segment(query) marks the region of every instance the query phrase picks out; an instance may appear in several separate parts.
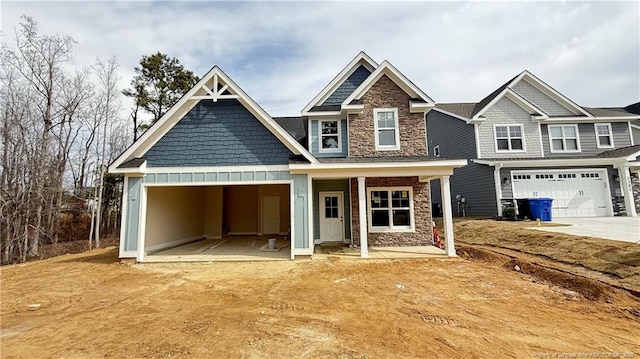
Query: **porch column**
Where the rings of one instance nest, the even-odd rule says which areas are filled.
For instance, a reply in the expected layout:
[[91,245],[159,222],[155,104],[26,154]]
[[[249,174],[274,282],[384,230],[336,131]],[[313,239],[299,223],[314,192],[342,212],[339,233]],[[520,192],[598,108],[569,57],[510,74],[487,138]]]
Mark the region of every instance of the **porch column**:
[[440,177],[441,185],[441,189],[442,209],[444,226],[445,244],[445,252],[447,256],[456,256],[454,244],[454,234],[453,230],[452,209],[450,186],[450,176],[447,175]]
[[368,226],[366,204],[366,196],[365,181],[365,177],[357,177],[358,185],[358,192],[359,214],[360,245],[361,251],[361,257],[368,257],[368,249],[367,230]]
[[637,215],[635,208],[635,206],[630,175],[629,167],[625,165],[621,165],[617,167],[617,168],[621,186],[625,202],[625,205],[627,216],[636,217]]

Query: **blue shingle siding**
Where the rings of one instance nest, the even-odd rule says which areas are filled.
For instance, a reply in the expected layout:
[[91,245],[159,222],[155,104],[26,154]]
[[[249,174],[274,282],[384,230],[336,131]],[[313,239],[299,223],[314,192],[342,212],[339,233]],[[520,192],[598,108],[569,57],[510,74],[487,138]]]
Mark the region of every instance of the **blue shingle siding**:
[[224,166],[257,165],[269,165],[288,164],[290,152],[288,148],[242,105],[236,100],[221,100],[217,102],[202,100],[188,113],[143,156],[147,158],[147,166],[152,167]]
[[339,105],[348,97],[352,94],[354,90],[368,78],[371,73],[368,69],[361,65],[321,104],[324,105]]
[[[456,194],[465,197],[467,206],[466,215],[493,216],[497,213],[493,176],[493,167],[477,164],[469,161],[468,165],[463,167],[454,169],[453,175],[450,180],[452,202],[454,215],[457,215],[457,207]],[[441,158],[462,158],[469,159],[476,158],[476,152],[474,128],[463,121],[441,113],[437,111],[430,111],[427,115],[426,125],[429,156],[433,156],[433,147],[439,146]],[[441,203],[441,193],[440,180],[433,180],[431,184],[432,204]]]

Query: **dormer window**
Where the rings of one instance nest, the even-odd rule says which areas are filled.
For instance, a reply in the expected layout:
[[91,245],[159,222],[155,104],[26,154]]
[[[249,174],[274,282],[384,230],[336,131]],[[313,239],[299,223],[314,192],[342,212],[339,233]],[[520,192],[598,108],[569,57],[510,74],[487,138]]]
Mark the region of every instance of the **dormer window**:
[[400,150],[399,139],[399,135],[398,112],[397,108],[380,108],[378,109],[374,109],[374,120],[376,136],[375,138],[376,142],[376,150]]
[[341,152],[341,130],[340,121],[336,120],[325,120],[319,121],[320,145],[319,152],[324,153]]

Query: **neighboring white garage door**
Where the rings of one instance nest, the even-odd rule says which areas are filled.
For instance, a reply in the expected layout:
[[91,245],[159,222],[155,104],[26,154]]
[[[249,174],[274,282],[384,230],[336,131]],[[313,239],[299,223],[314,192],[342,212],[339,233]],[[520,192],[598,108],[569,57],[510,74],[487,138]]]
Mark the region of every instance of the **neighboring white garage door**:
[[513,191],[513,197],[518,199],[523,198],[553,198],[552,217],[575,217],[608,216],[612,215],[610,193],[606,169],[582,169],[580,170],[551,170],[511,171]]

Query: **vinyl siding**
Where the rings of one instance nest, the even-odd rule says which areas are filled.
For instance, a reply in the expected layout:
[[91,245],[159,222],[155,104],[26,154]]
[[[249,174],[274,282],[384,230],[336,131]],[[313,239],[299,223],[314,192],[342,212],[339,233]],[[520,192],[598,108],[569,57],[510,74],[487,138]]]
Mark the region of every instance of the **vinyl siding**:
[[147,167],[227,166],[254,165],[269,165],[288,164],[290,152],[286,146],[274,135],[239,102],[235,100],[201,101],[168,131],[144,156],[147,160]]
[[636,145],[640,145],[640,128],[636,128],[632,127],[632,129],[633,143]]
[[513,90],[528,101],[550,116],[573,116],[574,114],[569,110],[542,92],[525,80],[521,80],[511,89]]
[[320,239],[319,207],[320,207],[319,196],[320,192],[343,192],[343,207],[344,211],[343,215],[344,231],[344,236],[345,242],[348,242],[351,237],[351,232],[350,221],[351,215],[350,211],[351,205],[349,202],[349,179],[342,179],[338,180],[313,180],[313,202],[314,239]]
[[[508,98],[503,98],[484,113],[485,120],[478,124],[478,132],[480,143],[481,158],[534,158],[542,156],[542,149],[540,144],[539,125],[531,120],[530,114]],[[523,127],[523,135],[525,152],[497,152],[496,148],[494,130],[494,124],[521,124]]]
[[[597,147],[594,123],[582,123],[578,125],[578,130],[581,152],[577,153],[564,153],[562,152],[550,153],[550,145],[548,127],[546,124],[541,126],[542,134],[542,141],[545,157],[552,157],[565,156],[573,154],[580,155],[593,155],[612,149],[610,148],[597,148]],[[628,125],[626,122],[615,122],[610,124],[613,135],[613,140],[615,148],[619,148],[631,146],[631,142]]]
[[138,234],[140,222],[140,197],[142,189],[142,177],[127,177],[127,196],[125,204],[127,208],[124,228],[121,229],[125,231],[124,238],[124,243],[120,243],[126,251],[136,251],[138,244]]
[[[454,169],[453,175],[450,180],[451,192],[454,216],[457,214],[457,202],[455,197],[459,194],[467,199],[467,215],[485,216],[494,216],[497,212],[494,186],[493,181],[493,168],[488,166],[475,164],[470,161],[467,166]],[[427,115],[426,124],[429,155],[433,155],[433,148],[439,145],[441,158],[458,158],[469,159],[476,158],[476,149],[473,125],[468,125],[464,121],[436,111],[430,111]],[[432,203],[442,204],[440,180],[433,180],[431,184],[431,191]]]
[[309,250],[308,229],[308,201],[310,200],[308,197],[308,182],[306,174],[296,174],[291,176],[293,177],[294,209],[294,225],[292,229],[292,242],[294,246],[294,255],[297,249]]
[[320,121],[316,120],[310,120],[310,135],[311,133],[310,142],[310,152],[316,157],[347,157],[348,151],[348,139],[347,120],[339,120],[340,125],[341,137],[341,152],[321,153],[319,150],[320,141],[319,136],[319,125]]

